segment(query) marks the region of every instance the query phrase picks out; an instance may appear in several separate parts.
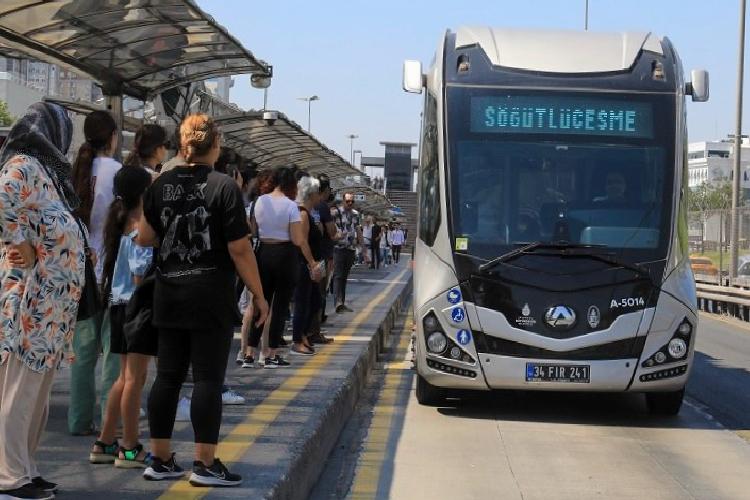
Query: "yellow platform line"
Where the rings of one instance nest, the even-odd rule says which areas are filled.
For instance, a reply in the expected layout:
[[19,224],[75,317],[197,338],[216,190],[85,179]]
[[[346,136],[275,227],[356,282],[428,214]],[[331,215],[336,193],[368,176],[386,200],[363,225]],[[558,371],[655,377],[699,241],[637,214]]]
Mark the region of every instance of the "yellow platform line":
[[[384,464],[388,453],[388,444],[391,436],[394,416],[403,406],[397,403],[405,390],[411,390],[410,385],[407,389],[404,385],[412,377],[411,370],[406,368],[406,362],[387,363],[384,367],[386,372],[383,386],[376,403],[366,439],[355,472],[355,479],[351,490],[350,499],[373,499],[377,497],[379,483]],[[411,337],[411,321],[406,321],[400,335],[399,343],[396,352],[396,359],[403,359],[407,354]]]
[[[262,436],[269,426],[281,413],[296,396],[300,394],[323,368],[331,357],[339,351],[346,343],[343,339],[356,333],[358,327],[362,325],[375,308],[385,301],[400,280],[409,270],[405,268],[394,281],[382,291],[340,331],[336,341],[307,362],[305,373],[299,373],[298,369],[249,413],[242,423],[237,424],[227,436],[218,443],[217,454],[226,465],[237,462],[242,458],[258,437]],[[213,488],[193,488],[185,479],[175,483],[158,498],[165,500],[199,499],[210,493]],[[187,469],[186,474],[191,474]]]

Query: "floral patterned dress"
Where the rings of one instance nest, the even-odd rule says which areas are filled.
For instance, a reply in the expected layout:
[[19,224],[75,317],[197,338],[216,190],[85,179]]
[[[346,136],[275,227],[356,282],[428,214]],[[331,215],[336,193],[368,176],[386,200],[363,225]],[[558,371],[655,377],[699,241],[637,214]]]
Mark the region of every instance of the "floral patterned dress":
[[[24,155],[17,155],[8,160],[0,171],[0,243],[0,286],[0,365],[14,354],[32,370],[42,372],[59,367],[64,354],[72,354],[72,339],[79,301],[85,279],[85,256],[82,236],[78,225],[58,193],[49,175],[36,158]],[[36,250],[37,261],[32,268],[11,268],[7,262],[5,244],[19,243],[27,239]]]

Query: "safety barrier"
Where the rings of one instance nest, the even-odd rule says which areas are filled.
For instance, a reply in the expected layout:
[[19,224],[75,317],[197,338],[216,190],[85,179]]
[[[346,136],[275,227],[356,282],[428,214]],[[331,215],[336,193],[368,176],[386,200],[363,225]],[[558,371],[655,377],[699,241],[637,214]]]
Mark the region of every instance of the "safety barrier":
[[[734,316],[745,321],[750,321],[750,289],[743,288],[748,285],[738,281],[736,286],[723,286],[705,282],[706,281],[696,279],[696,286],[698,301],[697,307],[703,311],[718,314],[724,314]],[[741,278],[741,280],[746,282],[746,279]]]

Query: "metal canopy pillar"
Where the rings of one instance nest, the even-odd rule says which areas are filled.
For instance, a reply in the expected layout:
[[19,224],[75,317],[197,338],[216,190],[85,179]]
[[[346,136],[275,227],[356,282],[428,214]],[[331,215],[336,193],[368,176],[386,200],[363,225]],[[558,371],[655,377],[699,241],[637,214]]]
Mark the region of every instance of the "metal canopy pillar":
[[117,130],[117,144],[113,156],[116,160],[122,162],[123,136],[124,120],[122,87],[113,85],[104,85],[101,87],[104,95],[106,111],[110,112],[116,124]]

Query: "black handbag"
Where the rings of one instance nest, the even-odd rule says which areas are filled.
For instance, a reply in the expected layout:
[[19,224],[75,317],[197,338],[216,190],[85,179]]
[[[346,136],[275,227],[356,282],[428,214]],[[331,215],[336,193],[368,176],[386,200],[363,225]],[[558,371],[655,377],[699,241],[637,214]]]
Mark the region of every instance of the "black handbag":
[[156,356],[158,351],[158,330],[153,324],[153,308],[156,278],[153,265],[151,270],[147,273],[143,280],[136,288],[126,306],[123,327],[123,332],[128,352]]

